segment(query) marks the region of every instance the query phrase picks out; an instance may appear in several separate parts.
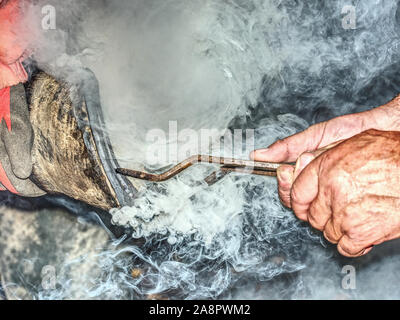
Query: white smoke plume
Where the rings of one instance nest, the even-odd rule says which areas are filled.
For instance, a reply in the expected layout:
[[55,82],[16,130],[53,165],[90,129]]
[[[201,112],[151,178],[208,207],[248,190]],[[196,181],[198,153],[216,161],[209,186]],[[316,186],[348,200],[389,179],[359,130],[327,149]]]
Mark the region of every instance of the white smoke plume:
[[[62,70],[69,69],[68,77],[79,76],[79,68],[86,65],[94,71],[100,82],[101,98],[112,142],[121,163],[131,166],[144,163],[145,135],[150,128],[166,128],[169,120],[176,120],[185,128],[254,128],[256,132],[256,147],[264,147],[276,140],[303,130],[310,124],[341,114],[363,110],[386,102],[399,92],[399,27],[397,19],[397,1],[350,1],[356,9],[357,25],[353,31],[342,27],[342,9],[349,1],[208,0],[204,1],[162,0],[133,0],[105,1],[54,1],[61,29],[46,32],[45,44],[35,52],[39,66],[55,74],[65,75]],[[213,169],[199,165],[171,181],[157,185],[149,184],[141,191],[134,207],[110,212],[114,223],[132,228],[128,236],[141,240],[141,245],[131,245],[128,239],[99,254],[102,276],[93,280],[93,288],[83,288],[91,298],[143,298],[156,293],[171,298],[329,298],[370,298],[399,297],[400,292],[396,289],[390,293],[374,289],[375,274],[386,274],[382,281],[392,285],[399,254],[383,247],[368,257],[352,260],[340,258],[333,247],[325,243],[320,235],[295,219],[292,213],[280,205],[274,179],[232,174],[211,188],[200,181]],[[359,288],[349,293],[341,288],[341,268],[342,264],[353,264],[359,269]],[[68,279],[63,279],[61,289],[51,292],[39,291],[37,298],[67,298]],[[134,279],[128,275],[135,268],[142,271]],[[382,252],[391,254],[380,258]]]

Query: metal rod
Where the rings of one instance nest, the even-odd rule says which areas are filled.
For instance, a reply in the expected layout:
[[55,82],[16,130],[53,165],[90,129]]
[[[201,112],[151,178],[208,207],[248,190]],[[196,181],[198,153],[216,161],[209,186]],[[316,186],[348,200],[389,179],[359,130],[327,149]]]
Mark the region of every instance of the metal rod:
[[277,176],[277,172],[276,170],[272,171],[257,170],[253,170],[246,168],[235,168],[225,167],[221,167],[221,170],[225,172],[231,172],[247,174],[258,175],[275,177]]
[[227,175],[232,171],[228,171],[218,170],[219,171],[215,171],[203,180],[210,186],[211,186],[215,184],[219,181],[223,179],[226,175]]
[[221,180],[231,172],[247,174],[252,174],[266,176],[270,176],[274,177],[278,174],[277,173],[273,171],[251,170],[250,170],[246,168],[236,168],[222,166],[218,171],[215,171],[203,180],[210,186],[211,186],[213,185]]
[[217,157],[205,155],[195,155],[185,160],[163,173],[159,174],[153,174],[135,170],[120,168],[116,169],[117,173],[139,179],[156,182],[161,182],[170,179],[191,166],[198,163],[210,163],[224,165],[221,168],[222,171],[237,172],[268,176],[276,176],[276,170],[283,164],[264,162],[258,162],[247,160],[242,160],[229,158]]

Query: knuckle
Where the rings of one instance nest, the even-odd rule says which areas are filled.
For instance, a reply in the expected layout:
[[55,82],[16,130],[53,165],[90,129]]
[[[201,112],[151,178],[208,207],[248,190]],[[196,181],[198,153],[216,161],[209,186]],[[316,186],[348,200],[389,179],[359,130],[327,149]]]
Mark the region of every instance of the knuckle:
[[342,233],[337,230],[338,228],[334,221],[334,219],[330,218],[332,219],[329,219],[324,228],[324,237],[330,242],[336,244],[338,243],[342,236]]
[[293,211],[297,218],[303,221],[307,222],[308,220],[309,207],[308,209],[307,206],[297,203],[292,200],[291,203],[291,207]]
[[308,221],[307,214],[297,211],[299,210],[294,209],[293,211],[294,211],[296,217],[300,220],[306,222]]
[[320,231],[324,230],[323,229],[323,226],[320,220],[321,219],[319,219],[314,216],[310,214],[308,217],[308,221],[311,226],[316,229]]
[[340,242],[339,242],[338,246],[345,255],[350,256],[355,256],[359,255],[362,251],[363,250],[359,248],[348,236],[344,236]]
[[337,244],[338,242],[337,238],[336,240],[335,237],[328,231],[324,230],[323,234],[326,240],[333,244]]
[[359,233],[357,229],[355,228],[349,228],[349,229],[345,231],[348,238],[351,239],[352,239],[353,242],[355,240],[353,239],[358,239],[359,237]]

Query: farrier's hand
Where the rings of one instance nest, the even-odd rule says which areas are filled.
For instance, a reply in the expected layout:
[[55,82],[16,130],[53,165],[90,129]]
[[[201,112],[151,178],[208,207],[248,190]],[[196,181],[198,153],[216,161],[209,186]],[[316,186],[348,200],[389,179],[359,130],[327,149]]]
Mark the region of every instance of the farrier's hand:
[[338,117],[331,120],[314,125],[304,131],[276,142],[268,148],[254,151],[251,155],[251,158],[257,161],[284,162],[297,162],[296,173],[294,173],[294,168],[289,166],[283,166],[278,171],[279,194],[283,203],[290,208],[290,193],[293,180],[293,175],[297,176],[306,165],[313,159],[308,152],[331,147],[336,143],[349,138],[368,129],[375,129],[387,131],[400,131],[400,96],[387,104],[378,108],[366,112]]
[[0,124],[0,134],[1,138],[0,145],[0,190],[7,190],[19,195],[31,197],[43,195],[45,193],[29,180],[32,170],[31,150],[33,141],[33,132],[29,118],[29,114],[24,87],[21,83],[10,88],[9,94],[10,104],[10,117],[8,118],[7,112],[3,112],[3,118]]
[[[370,129],[341,143],[316,157],[295,177],[291,192],[291,206],[297,217],[308,222],[315,228],[324,232],[326,239],[333,243],[337,243],[339,252],[345,256],[354,257],[368,253],[374,245],[400,237],[400,132],[388,131],[381,131]],[[309,157],[314,157],[310,152]]]
[[[321,153],[321,148],[334,148],[320,159],[331,154],[338,156],[342,146],[334,147],[337,143],[355,135],[365,130],[372,128],[383,130],[400,130],[400,99],[397,98],[386,105],[367,112],[340,117],[311,127],[305,131],[277,142],[267,149],[255,151],[252,155],[253,159],[260,161],[285,162],[292,162],[297,160],[296,167],[288,166],[282,166],[278,171],[279,193],[282,201],[286,206],[291,207],[294,198],[299,197],[292,188],[293,184],[298,185],[297,180],[303,169]],[[301,183],[306,185],[305,190],[307,190],[307,185],[311,185],[314,183],[319,183],[320,176],[320,172],[314,172],[315,177],[309,174],[306,176],[311,180]],[[363,161],[369,161],[367,156],[361,158],[357,152],[353,152],[352,158]],[[308,220],[309,216],[299,211],[295,204],[295,206],[300,218]],[[318,214],[322,217],[332,213],[323,212]],[[310,211],[313,207],[314,200],[310,202]],[[339,246],[339,250],[346,255],[343,249]],[[317,226],[320,230],[322,225]],[[314,223],[312,217],[310,222]],[[380,149],[376,149],[378,153]]]

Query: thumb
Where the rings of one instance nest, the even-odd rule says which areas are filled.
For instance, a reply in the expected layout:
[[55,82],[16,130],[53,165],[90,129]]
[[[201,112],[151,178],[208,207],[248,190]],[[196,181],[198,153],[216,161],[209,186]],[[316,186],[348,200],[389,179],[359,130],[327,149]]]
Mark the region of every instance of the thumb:
[[316,155],[312,153],[308,152],[305,152],[299,157],[296,163],[293,176],[293,180],[294,182],[306,166],[308,166],[316,157]]
[[276,142],[266,149],[261,149],[253,151],[250,155],[250,158],[255,161],[274,162],[293,162],[303,153],[307,151],[313,151],[318,148],[318,145],[321,140],[327,123],[323,122],[310,127],[304,131]]
[[333,148],[342,142],[344,142],[341,140],[324,147],[316,150],[312,152],[306,152],[304,153],[297,159],[293,177],[293,181],[294,179],[295,181],[304,168],[316,158],[320,156],[320,155]]
[[297,173],[299,174],[295,179],[291,192],[291,206],[297,217],[302,220],[307,221],[310,208],[313,201],[317,198],[319,190],[319,168],[322,157],[319,157],[312,160],[314,155],[307,153],[303,156],[303,160],[300,156]]

